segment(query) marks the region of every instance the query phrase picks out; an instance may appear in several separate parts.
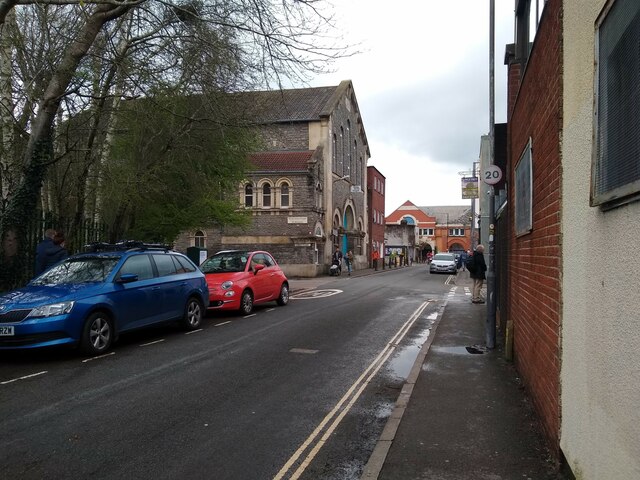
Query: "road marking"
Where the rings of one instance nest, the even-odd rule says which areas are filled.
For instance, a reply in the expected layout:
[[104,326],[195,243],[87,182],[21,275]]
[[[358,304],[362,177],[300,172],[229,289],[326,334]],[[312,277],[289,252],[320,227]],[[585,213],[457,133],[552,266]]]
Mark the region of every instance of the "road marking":
[[247,315],[243,317],[243,319],[250,318],[255,316],[258,314],[249,314],[251,315]]
[[[374,360],[348,390],[331,411],[325,417],[276,475],[273,480],[281,480],[298,462],[303,453],[310,447],[312,448],[289,479],[293,480],[298,479],[307,468],[346,415],[351,409],[369,383],[392,354],[399,343],[431,302],[427,301],[422,303],[399,330],[390,340]],[[325,431],[321,438],[317,438],[330,422],[329,426]]]
[[231,323],[231,321],[225,321],[227,322],[218,323],[220,324],[215,324],[214,327],[217,327],[225,325]]
[[82,363],[86,363],[91,361],[105,358],[110,356],[115,355],[115,352],[111,352],[106,354],[89,358],[82,360]]
[[164,342],[166,340],[164,339],[160,339],[158,340],[146,343],[139,345],[141,347],[149,346],[152,345]]
[[185,331],[185,335],[189,335],[195,333],[203,331],[203,329],[201,328],[199,329],[194,330],[186,332]]
[[319,350],[308,349],[298,348],[293,348],[288,352],[292,353],[309,354],[314,354],[319,352]]
[[342,290],[336,289],[325,289],[321,290],[313,290],[301,292],[299,294],[291,295],[289,299],[308,299],[323,298],[332,296],[343,292]]
[[0,382],[0,385],[3,385],[11,383],[18,381],[27,379],[31,378],[48,373],[48,371],[42,371],[36,373],[16,378]]

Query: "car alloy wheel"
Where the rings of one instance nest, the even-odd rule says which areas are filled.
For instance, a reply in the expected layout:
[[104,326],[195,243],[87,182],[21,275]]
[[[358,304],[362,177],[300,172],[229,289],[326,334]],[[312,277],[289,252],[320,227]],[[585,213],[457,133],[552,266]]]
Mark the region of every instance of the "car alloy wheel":
[[109,318],[104,312],[94,312],[86,321],[83,330],[81,341],[81,347],[84,352],[90,355],[95,355],[100,354],[108,350],[112,343],[113,339],[113,329]]
[[279,296],[277,300],[277,304],[281,306],[284,306],[288,304],[289,300],[289,289],[287,284],[283,283],[281,287]]
[[198,328],[202,322],[203,310],[201,303],[197,298],[191,297],[188,301],[186,306],[185,311],[183,318],[183,325],[186,329],[190,330],[194,330]]
[[250,315],[253,310],[253,297],[250,291],[245,290],[242,295],[240,305],[240,312],[245,315]]

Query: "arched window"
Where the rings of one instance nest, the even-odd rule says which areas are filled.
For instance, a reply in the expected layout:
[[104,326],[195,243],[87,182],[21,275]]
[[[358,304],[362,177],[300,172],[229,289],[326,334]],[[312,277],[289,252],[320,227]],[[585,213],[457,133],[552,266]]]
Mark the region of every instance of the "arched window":
[[283,183],[280,187],[280,205],[283,209],[290,206],[290,199],[289,184],[287,183]]
[[206,238],[203,232],[201,231],[196,231],[194,237],[194,246],[196,247],[205,248],[206,246]]
[[351,169],[352,173],[351,182],[355,185],[361,185],[360,180],[360,173],[356,166],[357,150],[357,140],[354,140],[353,149],[353,153],[351,157]]
[[350,120],[347,120],[347,127],[346,150],[346,156],[345,160],[346,164],[345,166],[346,170],[343,175],[349,175],[349,179],[352,183],[355,181],[353,167],[352,162],[353,162],[352,158],[352,153],[350,148],[351,142],[351,127]]
[[337,139],[336,135],[334,132],[332,139],[332,172],[337,173]]
[[343,176],[345,175],[344,170],[344,166],[345,146],[344,147],[345,138],[344,129],[341,125],[340,130],[340,138],[341,150],[340,155],[338,161],[338,174],[339,176]]
[[268,184],[264,184],[262,188],[262,206],[265,207],[271,207],[271,186]]
[[244,195],[244,201],[245,207],[253,207],[254,203],[253,196],[253,187],[250,183],[245,186]]

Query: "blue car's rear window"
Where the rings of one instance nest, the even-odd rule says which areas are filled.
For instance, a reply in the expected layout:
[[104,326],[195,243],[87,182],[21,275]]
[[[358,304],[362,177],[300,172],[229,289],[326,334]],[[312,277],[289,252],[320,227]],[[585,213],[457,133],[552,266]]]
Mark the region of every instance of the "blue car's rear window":
[[94,257],[90,257],[70,258],[49,270],[33,281],[32,284],[37,285],[50,285],[69,284],[91,282],[103,282],[119,261],[121,257],[115,256],[98,256]]

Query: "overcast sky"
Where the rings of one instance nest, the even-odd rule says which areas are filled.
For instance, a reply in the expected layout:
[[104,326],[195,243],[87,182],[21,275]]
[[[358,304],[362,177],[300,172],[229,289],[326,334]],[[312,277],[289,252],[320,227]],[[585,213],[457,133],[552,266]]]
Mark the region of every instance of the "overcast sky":
[[[386,212],[387,216],[408,199],[418,206],[465,205],[471,201],[461,199],[461,171],[470,171],[480,152],[480,137],[489,133],[489,0],[330,0],[335,7],[336,23],[347,41],[353,44],[359,43],[360,55],[339,61],[335,66],[336,73],[317,77],[311,86],[337,85],[341,80],[352,80],[355,90],[371,152],[369,164],[375,166],[386,178]],[[495,0],[496,22],[495,57],[496,123],[506,122],[506,68],[504,64],[505,45],[513,42],[514,0]]]

